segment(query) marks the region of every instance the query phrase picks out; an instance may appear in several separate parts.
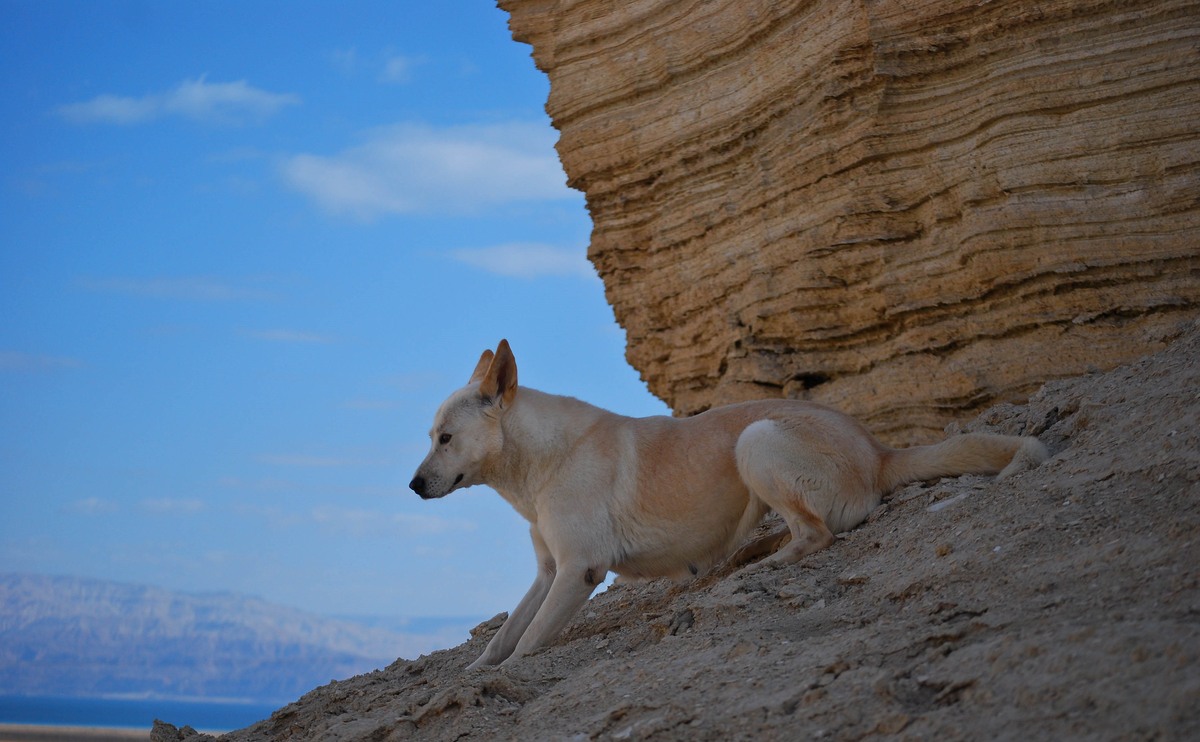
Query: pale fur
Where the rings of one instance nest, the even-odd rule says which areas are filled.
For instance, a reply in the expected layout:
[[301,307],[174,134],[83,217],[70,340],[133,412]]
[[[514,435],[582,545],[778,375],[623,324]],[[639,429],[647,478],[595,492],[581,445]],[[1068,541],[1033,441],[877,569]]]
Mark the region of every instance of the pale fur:
[[909,481],[968,473],[1009,474],[1044,461],[1048,453],[1036,439],[974,434],[957,436],[935,445],[893,450],[881,444],[855,419],[816,403],[791,400],[758,401],[719,407],[689,418],[620,416],[575,399],[516,387],[516,363],[505,340],[494,353],[485,351],[469,384],[453,394],[439,407],[431,434],[433,445],[410,485],[424,498],[441,497],[460,487],[489,484],[527,520],[539,568],[533,585],[472,667],[512,661],[552,641],[611,569],[625,578],[688,577],[705,572],[725,560],[770,509],[780,513],[793,537],[783,548],[748,569],[789,564],[831,543],[834,534],[859,525],[889,491]]

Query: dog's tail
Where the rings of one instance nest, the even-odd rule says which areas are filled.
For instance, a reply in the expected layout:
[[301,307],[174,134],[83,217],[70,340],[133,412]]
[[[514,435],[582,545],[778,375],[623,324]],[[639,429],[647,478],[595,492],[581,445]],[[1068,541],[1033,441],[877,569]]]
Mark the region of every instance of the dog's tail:
[[887,450],[881,470],[880,482],[887,492],[911,482],[945,476],[957,476],[963,474],[999,474],[998,479],[1003,479],[1016,473],[1039,465],[1050,456],[1046,447],[1034,437],[1026,437],[980,434],[955,435],[940,444]]

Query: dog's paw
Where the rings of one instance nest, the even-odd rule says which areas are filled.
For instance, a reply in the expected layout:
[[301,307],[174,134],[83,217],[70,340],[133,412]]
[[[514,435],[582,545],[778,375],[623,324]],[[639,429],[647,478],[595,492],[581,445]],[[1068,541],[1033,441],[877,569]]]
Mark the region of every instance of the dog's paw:
[[1008,465],[997,475],[997,481],[1002,481],[1016,474],[1038,467],[1049,458],[1049,450],[1036,437],[1026,437]]
[[726,561],[734,567],[743,565],[765,556],[770,556],[791,539],[791,532],[786,526],[782,526],[765,535],[744,544]]
[[778,568],[779,564],[770,557],[768,557],[744,566],[731,576],[735,579],[740,579],[752,576],[773,570]]
[[482,668],[492,667],[498,664],[500,664],[493,660],[490,661],[486,652],[473,662],[464,669],[464,672],[470,672]]

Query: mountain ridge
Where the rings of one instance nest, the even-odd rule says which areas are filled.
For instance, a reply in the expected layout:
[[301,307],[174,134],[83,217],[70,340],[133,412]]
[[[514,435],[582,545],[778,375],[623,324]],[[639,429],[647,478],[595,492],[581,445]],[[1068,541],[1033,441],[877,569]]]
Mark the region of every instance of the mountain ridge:
[[150,695],[168,698],[281,700],[323,683],[385,666],[400,656],[413,657],[456,641],[470,621],[422,634],[400,632],[312,614],[233,592],[182,593],[155,586],[113,582],[94,578],[23,573],[0,573],[0,694],[133,697]]

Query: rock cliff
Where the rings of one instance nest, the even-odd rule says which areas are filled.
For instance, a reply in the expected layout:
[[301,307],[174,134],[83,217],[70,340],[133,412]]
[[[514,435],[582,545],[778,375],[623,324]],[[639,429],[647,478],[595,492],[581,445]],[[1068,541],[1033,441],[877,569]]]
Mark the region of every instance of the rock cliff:
[[921,3],[896,0],[502,0],[514,38],[532,45],[534,59],[552,82],[547,110],[561,134],[558,149],[572,186],[585,191],[594,226],[589,252],[628,340],[627,357],[655,393],[683,415],[728,402],[767,397],[804,397],[828,403],[860,418],[890,443],[928,442],[947,424],[999,401],[1021,401],[1047,380],[1117,366],[1163,346],[1163,333],[1200,306],[1200,4],[1186,0],[937,0]]

